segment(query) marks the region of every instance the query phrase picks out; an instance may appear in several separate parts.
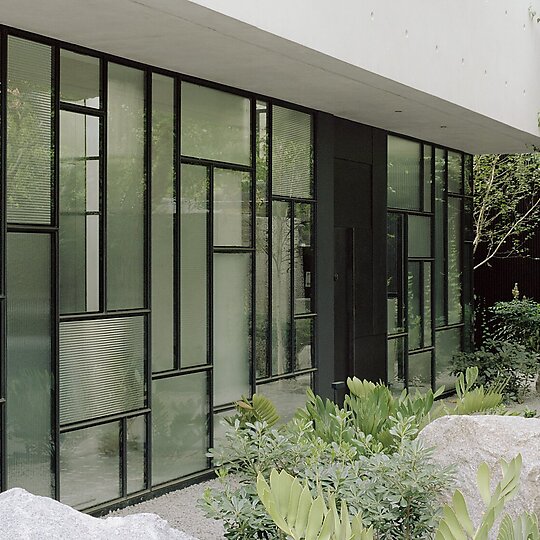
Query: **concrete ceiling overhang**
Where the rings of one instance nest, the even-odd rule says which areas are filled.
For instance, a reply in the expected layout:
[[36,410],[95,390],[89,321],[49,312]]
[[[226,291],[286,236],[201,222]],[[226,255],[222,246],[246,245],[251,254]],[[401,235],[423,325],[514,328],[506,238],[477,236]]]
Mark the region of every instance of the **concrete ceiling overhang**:
[[352,65],[185,0],[16,0],[2,2],[1,19],[3,24],[144,63],[288,101],[376,127],[474,153],[509,152],[527,151],[533,145],[540,146],[540,135],[526,132],[432,95]]

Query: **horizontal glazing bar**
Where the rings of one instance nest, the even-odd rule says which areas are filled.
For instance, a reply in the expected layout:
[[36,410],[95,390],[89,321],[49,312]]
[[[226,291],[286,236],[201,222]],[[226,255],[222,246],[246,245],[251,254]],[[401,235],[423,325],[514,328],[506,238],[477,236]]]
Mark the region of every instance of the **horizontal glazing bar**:
[[120,420],[124,418],[130,418],[140,416],[149,413],[151,409],[149,408],[141,408],[143,409],[138,409],[124,413],[114,415],[106,416],[96,419],[64,425],[60,427],[60,432],[62,433],[74,431],[90,427],[101,425]]
[[100,319],[102,319],[143,315],[149,314],[150,310],[146,308],[142,309],[104,312],[98,313],[94,313],[66,314],[60,316],[60,322],[71,321]]
[[213,369],[212,365],[207,364],[205,365],[195,366],[187,368],[183,368],[178,370],[173,370],[162,372],[153,373],[152,380],[157,380],[167,378],[177,377],[194,373],[209,371]]

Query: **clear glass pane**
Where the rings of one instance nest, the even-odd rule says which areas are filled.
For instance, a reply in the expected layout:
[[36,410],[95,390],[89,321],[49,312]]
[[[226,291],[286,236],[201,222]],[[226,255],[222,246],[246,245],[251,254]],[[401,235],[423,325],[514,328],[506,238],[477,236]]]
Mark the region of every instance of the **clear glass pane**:
[[250,390],[251,328],[251,254],[239,254],[215,253],[213,282],[214,288],[213,302],[214,324],[213,334],[214,366],[214,405],[223,405],[237,400],[243,395],[248,395]]
[[474,349],[474,310],[473,271],[474,258],[473,257],[473,248],[472,243],[465,243],[463,246],[463,252],[464,262],[463,266],[464,270],[463,279],[463,293],[464,315],[464,321],[465,325],[464,332],[464,350],[468,352]]
[[421,155],[421,144],[410,140],[388,135],[388,207],[415,210],[421,210],[422,206],[421,195],[420,161]]
[[435,314],[436,326],[444,326],[447,321],[445,297],[446,277],[445,235],[446,206],[445,201],[446,197],[445,190],[446,152],[440,148],[436,148],[435,153],[435,240],[434,244],[435,254],[434,278],[435,296]]
[[426,258],[431,258],[431,218],[429,217],[414,215],[408,215],[408,253],[409,257]]
[[9,36],[8,43],[7,140],[6,148],[7,154],[6,164],[7,190],[7,220],[14,223],[49,224],[51,220],[51,208],[52,134],[51,121],[52,117],[51,82],[51,48],[45,45]]
[[282,374],[291,370],[291,265],[292,261],[291,252],[291,226],[290,207],[289,203],[273,201],[272,206],[272,374]]
[[244,97],[206,87],[184,82],[181,88],[181,111],[182,133],[181,147],[182,155],[238,164],[249,165],[251,161],[250,156],[250,100]]
[[295,319],[295,344],[296,366],[296,370],[308,369],[314,367],[313,343],[314,341],[314,326],[315,320],[312,318]]
[[158,379],[152,382],[152,480],[154,485],[173,480],[206,469],[207,463],[206,453],[208,446],[207,424],[208,420],[208,389],[206,372]]
[[464,154],[464,187],[465,195],[472,196],[473,194],[473,156],[469,154]]
[[454,386],[456,377],[451,374],[451,361],[454,355],[460,352],[462,347],[462,328],[455,328],[436,332],[435,362],[436,368],[436,387],[444,385],[447,390],[452,390]]
[[127,493],[132,493],[146,488],[145,464],[146,442],[146,416],[138,416],[140,417],[129,418],[126,420],[127,430],[126,436],[127,446],[126,450],[127,458]]
[[251,173],[236,171],[215,168],[214,173],[214,198],[213,202],[214,234],[214,246],[251,246]]
[[60,434],[60,501],[78,509],[84,509],[120,497],[120,422],[114,422]]
[[462,301],[462,236],[461,232],[462,200],[458,198],[449,197],[448,202],[448,323],[453,324],[463,322]]
[[462,161],[462,154],[456,152],[448,151],[448,191],[455,193],[463,193]]
[[6,331],[7,351],[7,381],[6,426],[7,488],[21,487],[36,495],[53,496],[52,458],[54,450],[51,423],[52,392],[51,365],[51,247],[49,234],[7,233],[7,327]]
[[98,58],[88,56],[61,49],[60,54],[60,97],[61,101],[89,107],[100,108],[100,63]]
[[424,289],[423,293],[424,297],[424,332],[423,336],[424,340],[423,346],[427,347],[432,345],[432,272],[432,263],[428,262],[423,263],[424,273]]
[[391,389],[399,391],[403,390],[405,383],[405,342],[403,338],[388,339],[388,384]]
[[153,73],[152,78],[152,139],[151,220],[151,252],[152,270],[151,275],[152,283],[151,292],[152,312],[151,316],[152,362],[152,372],[172,369],[174,365],[174,263],[174,226],[176,207],[174,160],[174,147],[175,143],[174,132],[174,79]]
[[424,167],[424,206],[423,210],[426,212],[431,212],[432,210],[433,180],[433,172],[432,167],[433,161],[432,157],[433,147],[429,145],[424,145],[423,149]]
[[312,132],[312,119],[311,115],[298,111],[277,106],[272,107],[272,189],[274,195],[303,198],[313,198],[313,155]]
[[294,233],[294,258],[295,314],[303,314],[313,312],[312,298],[314,269],[314,255],[312,243],[312,225],[313,221],[312,212],[312,206],[309,204],[295,204]]
[[423,329],[422,310],[422,298],[421,267],[422,263],[418,262],[409,262],[408,267],[408,326],[409,340],[408,344],[409,350],[417,349],[422,347],[422,333]]
[[144,236],[145,232],[144,217],[145,183],[144,155],[145,127],[144,98],[144,72],[129,67],[108,63],[108,147],[107,170],[107,306],[109,310],[143,308],[145,303],[144,294]]
[[60,313],[79,313],[99,310],[99,237],[100,217],[94,212],[99,212],[99,118],[64,111],[60,111],[60,227],[59,231],[60,243]]
[[463,236],[464,234],[463,240],[466,241],[473,242],[474,240],[475,233],[473,217],[473,199],[468,197],[463,199],[464,207],[464,214],[463,227],[464,225]]
[[390,334],[404,331],[403,289],[403,214],[388,213],[387,218],[387,292],[388,300],[387,304],[388,314],[388,333]]
[[409,354],[408,359],[408,385],[409,391],[414,391],[415,389],[424,390],[431,388],[431,365],[432,351],[413,354]]
[[181,243],[180,263],[181,279],[181,311],[180,315],[181,363],[183,367],[203,364],[207,364],[207,283],[208,279],[207,258],[208,243],[207,232],[208,197],[208,172],[206,167],[190,165],[182,165],[181,174],[181,221],[180,225]]

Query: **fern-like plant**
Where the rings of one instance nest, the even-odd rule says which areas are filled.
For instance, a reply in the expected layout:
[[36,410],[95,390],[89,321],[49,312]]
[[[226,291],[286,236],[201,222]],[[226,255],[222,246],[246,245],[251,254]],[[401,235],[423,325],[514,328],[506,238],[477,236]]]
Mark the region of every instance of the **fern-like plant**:
[[259,394],[253,394],[251,400],[243,396],[240,400],[235,403],[236,409],[239,415],[241,424],[244,425],[247,423],[264,422],[269,427],[274,426],[279,420],[279,415],[275,406],[271,400],[264,396]]

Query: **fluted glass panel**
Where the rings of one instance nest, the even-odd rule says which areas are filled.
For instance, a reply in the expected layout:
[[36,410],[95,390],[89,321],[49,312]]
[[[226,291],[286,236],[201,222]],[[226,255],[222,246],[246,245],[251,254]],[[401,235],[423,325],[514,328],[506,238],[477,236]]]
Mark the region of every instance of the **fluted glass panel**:
[[409,214],[408,219],[408,253],[409,257],[424,258],[431,258],[431,218],[429,217]]
[[126,432],[127,476],[127,493],[132,493],[144,489],[146,486],[145,461],[146,447],[146,419],[145,415],[126,419],[127,434]]
[[448,324],[454,324],[463,322],[462,295],[462,227],[461,223],[462,215],[462,198],[449,197],[448,200]]
[[435,298],[435,314],[436,326],[444,326],[447,322],[445,294],[446,279],[445,231],[446,209],[446,187],[445,183],[446,161],[446,153],[443,149],[436,148],[435,153],[435,229],[434,233],[435,237],[434,247],[435,251],[434,276]]
[[423,202],[421,199],[421,180],[420,173],[421,143],[398,137],[388,136],[388,207],[413,210],[421,210]]
[[424,153],[423,160],[424,172],[424,206],[423,210],[426,212],[432,212],[433,182],[433,159],[432,155],[433,151],[433,147],[428,145],[424,145]]
[[422,345],[422,341],[423,323],[422,318],[421,295],[422,286],[421,279],[421,262],[408,262],[408,327],[409,337],[408,346],[409,350],[419,349]]
[[100,62],[98,58],[80,54],[70,51],[62,49],[60,52],[60,97],[61,101],[83,106],[96,108],[100,108]]
[[456,152],[448,151],[448,191],[452,193],[463,193],[463,182],[462,169],[463,159],[462,154]]

